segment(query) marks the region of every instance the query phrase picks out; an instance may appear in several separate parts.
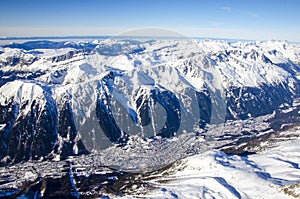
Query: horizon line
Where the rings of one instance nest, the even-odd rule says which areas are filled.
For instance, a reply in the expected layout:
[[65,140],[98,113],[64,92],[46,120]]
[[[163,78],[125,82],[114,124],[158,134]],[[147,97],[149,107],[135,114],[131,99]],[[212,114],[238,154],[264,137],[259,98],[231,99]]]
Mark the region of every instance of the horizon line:
[[185,36],[128,36],[124,35],[120,36],[106,35],[100,35],[96,36],[96,35],[87,36],[83,35],[79,36],[73,35],[74,36],[69,35],[71,36],[19,36],[8,36],[0,37],[0,41],[29,40],[27,41],[34,40],[53,40],[74,39],[114,39],[112,38],[121,39],[129,39],[127,38],[135,39],[133,38],[140,39],[184,39],[189,40],[189,39],[210,40],[216,40],[227,41],[236,42],[240,41],[244,42],[265,41],[273,40],[276,41],[284,41],[289,43],[300,44],[300,42],[296,42],[287,40],[269,39],[265,40],[243,39],[226,38],[210,37],[201,37],[195,36],[197,37],[189,36],[191,37]]
[[226,40],[245,41],[266,41],[268,40],[264,40],[244,39],[227,38],[211,37],[191,36],[150,36],[152,35],[146,36],[139,36],[123,35],[119,36],[111,35],[89,35],[91,36],[85,35],[77,35],[70,35],[68,36],[4,36],[0,37],[0,40],[4,41],[7,40],[30,40],[49,39],[98,39],[103,39],[118,38],[116,39],[123,38],[156,38],[169,39],[167,38],[174,39],[174,38],[181,39],[201,39],[206,40],[204,39],[217,40]]

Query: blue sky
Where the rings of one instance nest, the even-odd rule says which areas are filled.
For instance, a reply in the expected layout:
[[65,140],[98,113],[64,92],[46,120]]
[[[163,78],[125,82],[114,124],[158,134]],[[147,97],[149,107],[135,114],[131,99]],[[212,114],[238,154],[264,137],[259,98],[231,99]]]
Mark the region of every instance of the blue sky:
[[273,39],[287,40],[296,42],[300,42],[300,0],[183,0],[181,1],[171,0],[78,0],[0,0],[0,36],[53,36],[114,35],[134,29],[148,27],[153,27],[173,30],[178,32],[187,36],[217,38],[246,39],[262,40]]

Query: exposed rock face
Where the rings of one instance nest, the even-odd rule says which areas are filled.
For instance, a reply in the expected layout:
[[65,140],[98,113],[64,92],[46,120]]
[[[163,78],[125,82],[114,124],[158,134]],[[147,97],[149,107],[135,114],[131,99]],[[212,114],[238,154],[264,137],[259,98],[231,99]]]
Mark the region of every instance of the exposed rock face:
[[18,103],[12,98],[6,99],[9,101],[6,105],[1,107],[1,123],[6,125],[1,130],[1,134],[4,134],[4,138],[2,141],[2,145],[5,150],[1,150],[1,156],[3,157],[7,156],[8,160],[14,162],[19,162],[31,159],[39,159],[48,156],[52,150],[56,142],[58,132],[57,131],[57,115],[55,103],[51,97],[45,96],[40,96],[40,99],[32,99],[34,100],[25,99]]
[[[8,163],[16,163],[29,160],[51,159],[58,155],[63,158],[80,153],[82,154],[87,152],[77,136],[77,132],[75,127],[71,109],[68,101],[64,101],[60,109],[58,109],[58,105],[49,93],[42,88],[30,83],[24,83],[17,90],[16,96],[8,98],[0,108],[1,110],[1,118],[0,122],[2,125],[0,132],[1,136],[1,154],[0,154],[3,164]],[[14,99],[18,95],[23,96],[18,99]],[[4,89],[10,89],[9,86]],[[25,91],[21,89],[27,89]],[[17,88],[18,84],[15,85]]]
[[238,88],[232,89],[228,91],[228,96],[231,96],[227,100],[227,105],[229,110],[227,117],[229,119],[245,119],[251,117],[256,117],[268,114],[270,114],[277,108],[282,104],[286,103],[291,105],[293,97],[293,93],[289,90],[285,89],[289,86],[284,83],[279,85],[263,85],[260,87],[250,87]]

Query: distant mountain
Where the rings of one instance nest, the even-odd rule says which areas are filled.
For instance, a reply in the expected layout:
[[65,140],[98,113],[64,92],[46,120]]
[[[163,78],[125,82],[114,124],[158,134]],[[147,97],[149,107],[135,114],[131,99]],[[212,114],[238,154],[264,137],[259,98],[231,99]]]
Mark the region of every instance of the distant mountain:
[[50,41],[45,40],[43,41],[28,41],[24,43],[13,43],[5,45],[4,45],[1,47],[8,48],[14,48],[19,49],[26,50],[45,49],[58,49],[65,48],[84,49],[92,49],[96,47],[98,45],[88,42],[85,43],[81,42],[76,42]]
[[20,44],[14,43],[0,47],[0,136],[0,158],[3,165],[31,160],[63,159],[69,156],[99,152],[114,145],[125,146],[134,134],[143,139],[171,138],[187,133],[205,136],[213,124],[220,124],[226,121],[244,120],[270,114],[280,109],[292,107],[293,101],[300,94],[300,46],[279,41],[229,43],[224,41],[204,40],[152,40],[148,41],[118,40],[109,39],[78,42],[31,41]]

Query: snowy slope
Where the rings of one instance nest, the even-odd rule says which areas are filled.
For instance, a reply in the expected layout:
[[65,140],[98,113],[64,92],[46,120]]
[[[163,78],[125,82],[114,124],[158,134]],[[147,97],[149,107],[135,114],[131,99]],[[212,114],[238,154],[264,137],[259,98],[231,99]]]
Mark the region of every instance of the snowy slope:
[[[206,152],[202,154],[193,156],[183,160],[163,173],[154,177],[154,180],[149,180],[150,184],[157,188],[144,195],[138,195],[139,197],[154,198],[247,198],[298,198],[300,195],[300,175],[299,164],[300,160],[299,147],[300,142],[299,138],[278,143],[274,148],[270,148],[253,155],[244,156],[230,155],[225,154],[221,151],[216,150]],[[295,132],[299,137],[299,130]],[[131,198],[130,195],[123,198]],[[134,194],[132,197],[136,197]]]

